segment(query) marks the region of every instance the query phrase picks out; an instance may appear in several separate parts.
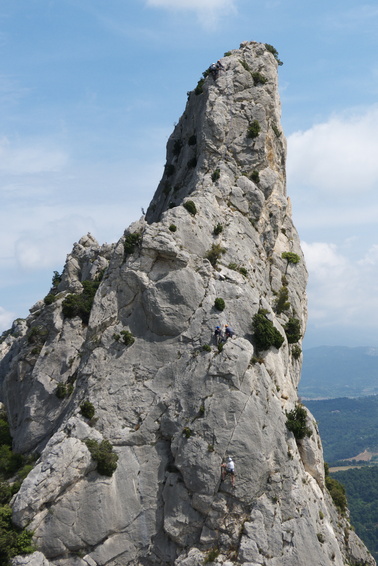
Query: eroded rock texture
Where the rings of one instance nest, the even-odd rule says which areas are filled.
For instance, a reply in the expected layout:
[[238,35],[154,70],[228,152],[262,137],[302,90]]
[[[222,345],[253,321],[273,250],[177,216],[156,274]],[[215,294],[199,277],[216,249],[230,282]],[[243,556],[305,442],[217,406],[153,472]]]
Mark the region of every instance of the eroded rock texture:
[[[215,80],[211,75],[189,95],[186,109],[168,142],[165,172],[145,217],[128,228],[117,244],[102,247],[89,235],[82,239],[68,256],[61,281],[54,286],[54,300],[35,304],[27,321],[19,321],[2,345],[2,398],[8,413],[16,451],[40,453],[40,458],[12,502],[15,522],[34,530],[38,554],[16,559],[15,564],[34,566],[110,566],[171,564],[193,566],[204,563],[280,566],[376,564],[333,505],[325,487],[321,443],[311,414],[306,421],[313,434],[298,441],[286,426],[286,412],[296,407],[301,364],[300,338],[288,340],[284,327],[295,320],[303,337],[306,321],[306,270],[285,188],[286,143],[280,124],[276,60],[263,44],[246,42],[221,60],[224,68]],[[82,293],[83,282],[96,280],[103,274],[88,320],[63,315],[62,304],[69,293]],[[85,440],[110,440],[120,460],[112,477],[100,475],[86,445]],[[258,348],[252,319],[260,310],[284,339],[281,347]],[[213,337],[215,325],[231,324],[236,333],[219,352]],[[236,486],[221,480],[220,465],[229,454],[236,460]],[[96,416],[89,422],[79,409],[85,399],[93,404]],[[225,300],[222,312],[214,306],[216,297]],[[136,341],[126,345],[124,332],[130,332]],[[56,396],[58,386],[66,393]]]

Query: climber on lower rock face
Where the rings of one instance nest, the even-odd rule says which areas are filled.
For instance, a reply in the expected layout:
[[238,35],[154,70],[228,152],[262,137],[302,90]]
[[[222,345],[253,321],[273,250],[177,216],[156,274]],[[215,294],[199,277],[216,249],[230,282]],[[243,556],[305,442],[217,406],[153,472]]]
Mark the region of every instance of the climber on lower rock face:
[[230,456],[226,458],[226,462],[221,464],[222,481],[224,481],[227,475],[229,474],[231,479],[231,483],[234,488],[235,486],[235,465],[233,460]]
[[223,341],[224,341],[224,335],[222,330],[218,325],[215,329],[214,333],[215,339],[217,345]]
[[228,325],[225,325],[225,334],[226,338],[231,338],[233,337],[235,333],[233,329]]

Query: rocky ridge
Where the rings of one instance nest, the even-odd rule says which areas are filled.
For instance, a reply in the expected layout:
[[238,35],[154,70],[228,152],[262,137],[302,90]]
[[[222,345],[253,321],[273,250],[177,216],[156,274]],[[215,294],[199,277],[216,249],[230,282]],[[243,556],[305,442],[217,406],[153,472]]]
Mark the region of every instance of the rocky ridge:
[[[167,161],[161,181],[145,216],[130,226],[116,244],[100,246],[89,234],[76,244],[46,300],[36,303],[26,321],[17,321],[1,345],[1,399],[7,410],[15,451],[41,455],[12,501],[14,522],[33,531],[38,553],[13,560],[19,566],[109,566],[170,564],[192,566],[205,563],[277,566],[302,566],[309,561],[318,566],[374,565],[375,562],[335,507],[325,486],[322,447],[314,419],[308,413],[306,425],[312,434],[297,440],[286,426],[287,413],[298,405],[297,389],[301,366],[300,335],[293,341],[288,330],[295,320],[303,337],[307,318],[306,291],[307,274],[286,191],[285,173],[286,141],[281,129],[276,57],[264,44],[245,42],[222,59],[223,68],[216,79],[208,74],[189,95],[186,108],[167,144]],[[100,475],[87,443],[107,439],[119,458],[114,474]],[[283,344],[261,349],[253,319],[258,313],[281,335]],[[92,292],[94,299],[90,311],[69,311],[66,298]],[[236,487],[220,478],[220,465],[230,453],[236,461]],[[236,333],[218,349],[213,338],[214,326],[228,323]],[[79,406],[89,400],[96,414],[87,419]]]

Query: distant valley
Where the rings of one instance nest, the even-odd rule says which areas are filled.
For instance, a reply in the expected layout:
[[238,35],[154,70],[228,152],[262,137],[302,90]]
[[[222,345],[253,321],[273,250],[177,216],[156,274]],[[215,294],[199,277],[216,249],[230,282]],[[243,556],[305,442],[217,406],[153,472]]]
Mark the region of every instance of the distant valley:
[[304,350],[303,357],[302,377],[299,386],[299,395],[304,399],[330,399],[344,397],[360,397],[378,394],[378,348],[366,347],[351,348],[342,346],[330,347],[322,346]]

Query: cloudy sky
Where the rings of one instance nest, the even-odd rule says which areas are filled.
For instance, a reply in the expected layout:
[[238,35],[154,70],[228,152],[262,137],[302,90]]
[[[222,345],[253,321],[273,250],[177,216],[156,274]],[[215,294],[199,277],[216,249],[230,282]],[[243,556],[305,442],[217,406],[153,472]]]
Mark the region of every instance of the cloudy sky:
[[283,128],[288,139],[288,189],[309,270],[309,319],[305,348],[321,345],[378,346],[378,235],[377,231],[378,203],[378,7],[375,1],[343,0],[113,0],[2,0],[0,10],[0,332],[10,327],[14,318],[27,316],[29,308],[49,291],[53,270],[61,271],[73,243],[90,230],[100,243],[117,241],[124,229],[146,209],[163,171],[166,141],[184,109],[187,91],[192,90],[208,65],[247,39],[274,44],[284,65],[279,68]]

